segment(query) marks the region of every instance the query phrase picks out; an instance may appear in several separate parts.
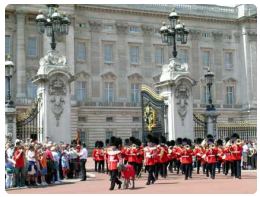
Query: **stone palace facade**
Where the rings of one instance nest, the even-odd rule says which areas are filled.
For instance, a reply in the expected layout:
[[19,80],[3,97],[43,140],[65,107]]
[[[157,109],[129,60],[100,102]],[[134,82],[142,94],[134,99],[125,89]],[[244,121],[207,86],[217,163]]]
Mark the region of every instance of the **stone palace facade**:
[[[71,21],[68,36],[58,38],[57,49],[61,54],[66,55],[69,64],[76,79],[72,84],[71,117],[71,132],[72,138],[76,137],[77,130],[80,131],[80,138],[88,143],[89,147],[93,147],[96,140],[104,140],[113,135],[119,136],[124,139],[130,136],[141,137],[142,133],[142,117],[140,105],[140,84],[152,85],[159,81],[162,65],[168,63],[172,53],[172,48],[162,43],[159,31],[163,21],[168,22],[168,15],[172,9],[173,5],[161,4],[139,5],[85,5],[60,5],[59,11],[65,11]],[[209,67],[215,74],[215,80],[213,86],[213,102],[220,115],[217,122],[233,124],[237,122],[246,121],[256,123],[257,95],[257,30],[256,7],[252,5],[240,5],[236,7],[228,7],[213,5],[180,5],[175,5],[181,20],[189,30],[188,41],[186,45],[177,44],[178,58],[181,62],[187,62],[193,77],[197,83],[193,90],[193,108],[196,113],[205,111],[208,94],[204,78],[205,67]],[[15,75],[12,79],[12,95],[18,112],[29,108],[36,95],[36,86],[31,82],[31,78],[35,75],[39,67],[39,59],[45,55],[50,48],[50,41],[46,35],[42,36],[37,31],[35,20],[38,10],[47,10],[46,5],[7,5],[5,15],[5,54],[10,54],[15,65]]]

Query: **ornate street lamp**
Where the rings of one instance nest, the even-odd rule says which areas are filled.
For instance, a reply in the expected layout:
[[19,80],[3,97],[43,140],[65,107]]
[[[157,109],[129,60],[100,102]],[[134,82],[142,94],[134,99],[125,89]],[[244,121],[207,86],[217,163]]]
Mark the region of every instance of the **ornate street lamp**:
[[164,22],[163,25],[160,29],[162,40],[163,43],[167,43],[169,47],[170,46],[173,45],[173,51],[172,53],[174,58],[176,58],[177,57],[176,42],[177,41],[181,42],[181,44],[186,44],[187,42],[188,33],[189,33],[188,29],[186,29],[184,24],[180,23],[179,19],[179,15],[175,12],[175,8],[174,7],[172,11],[169,15],[169,17],[170,25],[166,25]]
[[5,62],[5,76],[7,80],[6,79],[7,85],[7,92],[5,106],[9,108],[13,108],[14,107],[14,103],[11,99],[11,79],[13,75],[14,69],[14,64],[10,59],[10,57],[7,57],[7,60]]
[[46,31],[47,36],[50,37],[51,37],[51,43],[50,43],[52,50],[55,50],[56,47],[55,36],[66,35],[67,35],[69,31],[69,27],[70,23],[71,23],[69,19],[65,14],[66,13],[60,14],[58,11],[58,7],[60,7],[56,4],[49,4],[48,6],[47,4],[48,10],[48,12],[46,16],[45,15],[40,9],[39,13],[36,18],[37,28],[38,26],[38,32],[42,34]]
[[207,111],[211,111],[215,110],[215,108],[213,104],[212,103],[211,87],[213,83],[214,79],[214,73],[210,71],[209,67],[208,70],[206,74],[204,75],[208,89],[209,93],[208,100]]

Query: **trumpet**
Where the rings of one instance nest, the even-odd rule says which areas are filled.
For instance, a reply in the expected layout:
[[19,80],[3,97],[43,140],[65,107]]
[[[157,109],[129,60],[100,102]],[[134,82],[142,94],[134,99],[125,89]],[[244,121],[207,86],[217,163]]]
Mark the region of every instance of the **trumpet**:
[[215,144],[210,144],[209,147],[211,149],[215,148]]
[[207,140],[205,138],[201,143],[202,148],[203,147],[206,147],[207,145]]
[[242,140],[241,139],[237,139],[236,142],[237,145],[241,145],[242,144]]
[[185,146],[186,149],[190,149],[190,147],[188,144],[186,145]]
[[231,140],[230,140],[226,142],[225,147],[231,146],[232,145]]

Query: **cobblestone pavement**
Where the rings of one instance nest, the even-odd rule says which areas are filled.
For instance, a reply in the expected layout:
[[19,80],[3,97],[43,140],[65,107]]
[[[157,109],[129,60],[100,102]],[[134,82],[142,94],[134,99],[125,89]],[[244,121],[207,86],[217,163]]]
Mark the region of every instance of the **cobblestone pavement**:
[[44,187],[20,189],[13,189],[7,190],[7,194],[111,194],[115,193],[122,194],[133,194],[131,193],[142,194],[154,193],[163,194],[201,194],[234,194],[238,193],[243,194],[254,194],[257,190],[257,175],[256,171],[242,171],[242,179],[235,179],[228,175],[226,176],[221,173],[216,175],[216,179],[214,180],[211,179],[202,174],[193,174],[193,178],[188,180],[184,180],[184,175],[176,175],[176,172],[170,173],[166,179],[160,178],[152,185],[146,186],[147,174],[142,173],[142,177],[136,180],[135,184],[136,188],[134,189],[122,189],[118,190],[116,186],[114,191],[110,191],[109,188],[110,184],[108,175],[93,172],[93,163],[91,159],[89,159],[87,165],[87,169],[89,174],[91,175],[95,174],[95,177],[89,178],[85,181],[80,181],[80,179],[72,179],[66,180],[61,184]]

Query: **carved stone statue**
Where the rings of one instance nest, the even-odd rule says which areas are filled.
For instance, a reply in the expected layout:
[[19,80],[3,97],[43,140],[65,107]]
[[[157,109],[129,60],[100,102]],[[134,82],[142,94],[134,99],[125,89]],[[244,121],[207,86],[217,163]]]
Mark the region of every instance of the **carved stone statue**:
[[50,50],[52,51],[49,51],[47,55],[46,55],[42,58],[41,58],[39,62],[40,66],[49,65],[65,66],[67,64],[66,57],[61,55],[56,51],[54,50]]
[[182,124],[184,124],[184,119],[187,113],[188,102],[187,101],[189,97],[189,91],[188,86],[183,83],[181,83],[181,84],[177,86],[175,93],[175,97],[179,100],[175,103],[177,104],[178,112],[178,113],[182,120]]

